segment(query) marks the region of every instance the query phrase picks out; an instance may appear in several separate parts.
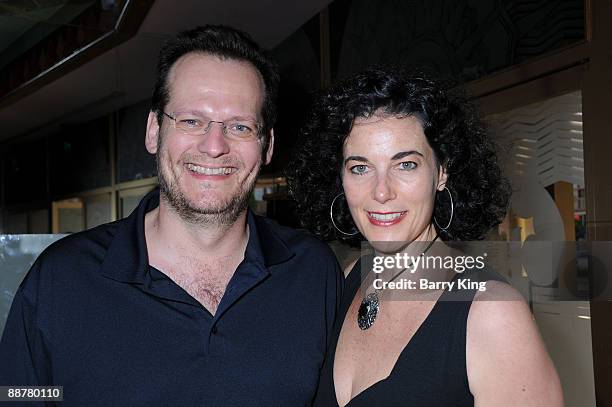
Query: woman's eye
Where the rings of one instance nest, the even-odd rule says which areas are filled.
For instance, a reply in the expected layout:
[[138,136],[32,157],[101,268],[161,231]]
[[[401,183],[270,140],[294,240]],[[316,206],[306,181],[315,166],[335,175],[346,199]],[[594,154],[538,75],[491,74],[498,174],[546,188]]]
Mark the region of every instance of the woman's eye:
[[368,170],[366,165],[357,165],[350,168],[350,172],[354,174],[361,175],[365,174],[367,171]]
[[400,169],[405,170],[411,170],[417,167],[417,165],[415,162],[409,161],[408,162],[404,162],[400,163]]

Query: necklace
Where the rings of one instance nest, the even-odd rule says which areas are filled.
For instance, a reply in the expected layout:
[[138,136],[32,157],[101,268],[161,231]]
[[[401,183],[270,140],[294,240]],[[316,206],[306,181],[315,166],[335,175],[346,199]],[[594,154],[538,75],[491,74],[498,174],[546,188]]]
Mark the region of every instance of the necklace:
[[[364,297],[358,310],[357,323],[361,330],[367,330],[373,325],[378,315],[380,308],[380,302],[379,289],[375,289],[374,291]],[[411,264],[407,267],[395,274],[388,282],[391,283],[412,265],[412,261]],[[430,248],[438,238],[437,234],[436,237],[432,240],[421,254],[422,257]]]

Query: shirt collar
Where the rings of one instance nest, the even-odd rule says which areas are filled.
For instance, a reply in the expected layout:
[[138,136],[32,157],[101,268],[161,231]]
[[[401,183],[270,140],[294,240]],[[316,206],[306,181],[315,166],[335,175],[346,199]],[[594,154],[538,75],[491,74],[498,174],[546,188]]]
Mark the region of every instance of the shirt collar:
[[255,259],[263,263],[264,267],[268,267],[288,261],[294,254],[281,237],[277,234],[278,227],[275,223],[263,217],[256,215],[249,209],[247,215],[247,220],[250,232],[249,239],[245,253],[245,258],[250,259]]
[[[148,255],[145,238],[144,221],[146,213],[159,206],[159,188],[155,189],[142,198],[138,206],[127,218],[114,222],[117,226],[116,232],[109,246],[101,268],[102,274],[114,280],[129,283],[142,283],[149,270]],[[262,217],[256,215],[249,209],[247,215],[247,220],[249,227],[249,237],[245,253],[245,260],[260,264],[266,268],[289,260],[294,254],[278,234],[274,223]]]

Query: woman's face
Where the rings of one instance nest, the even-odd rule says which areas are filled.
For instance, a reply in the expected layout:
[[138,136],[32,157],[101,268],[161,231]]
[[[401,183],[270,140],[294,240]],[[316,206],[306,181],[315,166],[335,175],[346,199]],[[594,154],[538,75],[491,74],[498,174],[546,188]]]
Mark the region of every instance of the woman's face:
[[398,118],[391,116],[375,115],[367,119],[357,119],[344,145],[344,163],[342,171],[343,187],[353,220],[364,237],[370,242],[390,242],[407,243],[416,240],[428,240],[432,238],[431,220],[436,190],[443,190],[447,177],[442,167],[437,165],[433,151],[427,141],[419,120],[413,117]]

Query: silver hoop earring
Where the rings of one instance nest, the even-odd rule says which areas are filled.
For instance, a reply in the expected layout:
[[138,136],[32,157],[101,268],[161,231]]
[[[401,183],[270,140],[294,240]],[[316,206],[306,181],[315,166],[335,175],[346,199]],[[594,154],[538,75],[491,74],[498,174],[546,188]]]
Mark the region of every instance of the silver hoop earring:
[[454,214],[454,207],[452,195],[450,189],[448,189],[445,185],[444,188],[448,193],[450,198],[451,208],[450,214],[450,218],[447,225],[445,227],[441,227],[434,216],[433,218],[434,222],[439,229],[446,232],[447,230],[450,226],[452,222]]
[[348,233],[341,230],[335,223],[333,215],[333,209],[335,201],[342,195],[344,195],[343,191],[334,197],[330,206],[330,217],[332,224],[337,231],[347,236],[353,236],[359,233],[359,231],[358,231],[354,233]]

